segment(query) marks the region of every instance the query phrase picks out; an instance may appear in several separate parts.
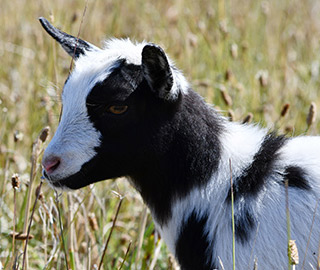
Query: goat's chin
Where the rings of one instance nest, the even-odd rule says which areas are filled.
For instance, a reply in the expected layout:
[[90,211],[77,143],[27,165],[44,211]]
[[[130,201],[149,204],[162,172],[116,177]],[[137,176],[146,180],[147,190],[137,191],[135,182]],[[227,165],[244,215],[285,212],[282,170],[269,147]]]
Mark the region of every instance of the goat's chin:
[[50,186],[55,189],[66,191],[74,190],[79,189],[86,186],[98,181],[102,181],[101,180],[91,181],[93,180],[89,178],[91,177],[87,177],[81,172],[79,172],[64,178],[48,177],[45,172],[43,174]]

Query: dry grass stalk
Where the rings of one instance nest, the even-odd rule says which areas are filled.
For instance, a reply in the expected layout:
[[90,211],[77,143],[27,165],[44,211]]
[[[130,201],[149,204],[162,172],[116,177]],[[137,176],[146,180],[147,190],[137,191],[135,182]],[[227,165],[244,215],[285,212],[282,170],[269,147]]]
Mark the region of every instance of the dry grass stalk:
[[27,269],[26,262],[27,251],[28,243],[30,232],[32,221],[33,216],[35,211],[35,209],[39,196],[41,188],[43,182],[41,181],[38,195],[35,200],[32,211],[30,218],[30,220],[27,232],[25,244],[23,255],[23,257],[22,270]]
[[[27,200],[25,211],[25,217],[24,221],[23,234],[28,234],[27,229],[28,231],[28,223],[30,227],[32,219],[31,219],[29,224],[29,212],[31,201],[33,187],[33,183],[37,172],[37,162],[38,158],[42,151],[41,147],[47,137],[47,136],[42,135],[45,133],[46,135],[49,131],[49,127],[44,127],[41,131],[39,135],[32,145],[31,164],[30,177],[28,189]],[[27,269],[28,267],[27,245],[28,241],[28,237],[27,237],[24,248],[24,252],[22,269]],[[35,203],[36,204],[38,198],[37,196]]]
[[35,194],[37,198],[38,196],[38,198],[42,203],[44,199],[44,196],[42,192],[41,191],[41,185],[39,184],[36,189]]
[[12,244],[12,258],[11,269],[12,267],[13,269],[15,260],[14,261],[15,255],[15,244],[16,234],[15,230],[16,224],[16,190],[19,189],[20,185],[20,181],[19,176],[18,174],[13,174],[12,178],[11,178],[14,195],[14,199],[13,197],[14,203],[13,221]]
[[320,241],[319,243],[318,252],[317,265],[317,270],[320,270]]
[[222,270],[225,270],[223,263],[220,257],[218,255],[219,264]]
[[309,245],[310,241],[313,228],[315,220],[317,210],[319,202],[320,199],[318,199],[316,203],[315,210],[314,208],[313,218],[310,230],[307,244],[304,257],[301,269],[302,270],[304,269],[305,262],[306,258]]
[[257,270],[258,269],[258,265],[257,258],[255,258],[254,261],[254,265],[253,270]]
[[[253,243],[251,252],[248,266],[248,269],[250,269],[250,265],[251,261],[254,251],[255,245],[259,230],[260,224],[260,222],[259,222],[256,230],[255,237]],[[255,256],[254,261],[254,266],[257,265],[257,259]]]
[[66,269],[69,269],[69,265],[67,253],[66,248],[64,237],[63,228],[61,213],[59,203],[59,199],[60,195],[58,194],[56,190],[55,191],[55,199],[57,207],[59,221],[60,231],[60,235],[62,242],[63,251],[64,255]]
[[124,257],[122,262],[119,268],[119,270],[121,270],[122,269],[125,262],[129,253],[131,247],[132,241],[130,240],[129,244]]
[[[81,19],[77,36],[77,40],[75,46],[72,58],[70,63],[69,72],[70,74],[71,72],[74,60],[77,47],[79,38],[85,15],[87,10],[88,4],[88,0],[86,0],[85,5]],[[60,121],[61,119],[62,112],[60,112]],[[61,109],[62,111],[62,106],[61,105]]]
[[162,239],[161,239],[157,241],[157,244],[155,249],[154,250],[154,255],[150,265],[149,270],[153,270],[155,268],[157,260],[158,260],[162,244]]
[[136,269],[138,269],[139,259],[140,261],[141,248],[143,243],[144,235],[147,219],[147,206],[144,205],[143,208],[142,212],[141,221],[140,223],[138,236],[137,247],[136,263]]
[[288,269],[291,270],[292,262],[291,245],[292,247],[291,232],[290,218],[289,203],[289,192],[288,194],[289,183],[287,179],[285,181],[285,204],[286,214],[287,232],[287,241],[288,261]]
[[104,257],[106,253],[108,246],[109,242],[111,238],[112,233],[115,227],[118,215],[124,198],[125,197],[121,196],[120,195],[119,202],[115,216],[113,220],[113,223],[108,237],[102,254],[100,262],[98,268],[98,270],[100,270],[102,266]]
[[74,245],[74,236],[75,228],[73,220],[74,218],[74,206],[71,192],[67,194],[68,206],[68,220],[67,218],[69,231],[68,236],[68,243],[69,259],[70,265],[72,269],[77,269],[75,265],[74,250],[75,250]]
[[174,257],[171,253],[169,253],[167,259],[168,266],[168,270],[180,270],[180,267]]
[[229,159],[230,177],[230,182],[231,200],[231,205],[232,223],[232,250],[233,266],[233,270],[235,270],[235,263],[236,265],[235,258],[235,227],[234,210],[234,200],[233,181],[232,174],[233,176],[232,168],[232,164],[231,159]]

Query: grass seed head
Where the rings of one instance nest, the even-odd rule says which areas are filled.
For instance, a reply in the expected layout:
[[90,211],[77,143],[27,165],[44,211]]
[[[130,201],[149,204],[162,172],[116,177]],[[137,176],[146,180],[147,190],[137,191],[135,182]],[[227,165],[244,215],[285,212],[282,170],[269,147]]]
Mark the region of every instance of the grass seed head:
[[253,120],[253,114],[252,113],[248,113],[248,114],[243,120],[242,124],[249,123]]
[[90,226],[93,231],[98,231],[98,229],[99,229],[97,220],[95,215],[93,212],[88,215],[89,223]]
[[291,265],[295,265],[299,264],[299,260],[298,249],[296,245],[295,240],[289,240],[289,245],[288,249],[289,249],[288,251],[290,259],[290,261]]
[[16,241],[17,240],[26,240],[28,238],[29,240],[34,238],[34,235],[31,234],[27,235],[27,233],[20,233],[16,232],[12,232],[9,234],[11,238],[12,237],[14,236]]
[[259,70],[256,76],[257,76],[259,83],[261,87],[266,87],[268,84],[269,79],[269,75],[268,71],[264,70]]
[[17,131],[14,132],[14,142],[22,141],[23,139],[23,133],[17,130]]
[[228,115],[229,121],[234,121],[235,119],[235,114],[233,110],[229,109],[228,111]]
[[189,45],[194,48],[197,47],[198,43],[198,37],[194,34],[190,32],[187,35],[187,40]]
[[18,174],[16,173],[14,174],[13,174],[11,179],[12,187],[15,189],[19,189],[20,185],[20,178]]
[[221,88],[220,93],[221,91],[221,95],[225,104],[228,106],[232,106],[233,103],[232,100],[231,96],[229,95],[225,89],[226,88]]
[[39,136],[39,139],[44,143],[46,140],[48,136],[50,131],[50,127],[46,126],[48,127],[43,128]]
[[294,130],[294,126],[290,125],[285,126],[285,130],[284,128],[285,132],[286,133],[292,133]]
[[289,110],[290,106],[289,102],[288,104],[287,102],[282,108],[281,113],[281,117],[285,117]]
[[315,102],[312,102],[309,109],[309,113],[308,113],[306,121],[309,128],[315,121],[316,117],[316,106]]
[[247,41],[244,41],[241,43],[241,47],[242,53],[246,53],[248,51],[249,45]]
[[238,57],[238,45],[236,43],[232,43],[234,44],[231,44],[230,51],[231,56],[233,59],[237,59]]
[[36,197],[38,197],[38,198],[42,203],[44,199],[44,196],[42,192],[41,191],[41,185],[38,185],[35,192]]
[[219,24],[219,29],[224,36],[228,35],[228,33],[229,33],[227,24],[226,20],[222,20]]
[[225,73],[225,79],[226,81],[230,81],[232,77],[233,74],[232,73],[231,69],[228,68]]

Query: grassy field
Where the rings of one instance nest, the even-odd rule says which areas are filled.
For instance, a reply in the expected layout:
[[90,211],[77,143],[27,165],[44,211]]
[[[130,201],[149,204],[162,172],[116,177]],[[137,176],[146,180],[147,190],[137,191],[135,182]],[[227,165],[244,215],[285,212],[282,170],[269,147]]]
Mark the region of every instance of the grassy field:
[[[102,182],[73,193],[55,194],[44,181],[41,190],[41,195],[35,207],[30,234],[34,237],[28,241],[28,250],[23,256],[26,240],[12,240],[12,231],[26,233],[36,194],[36,187],[40,184],[41,170],[39,165],[43,148],[48,144],[36,139],[43,127],[51,127],[50,139],[58,123],[60,104],[59,96],[70,67],[70,58],[42,29],[37,18],[43,16],[65,31],[77,36],[86,1],[2,0],[0,12],[0,202],[0,263],[6,269],[20,269],[24,259],[29,269],[66,269],[66,263],[69,269],[98,269],[110,231],[114,227],[101,269],[176,269],[164,245],[158,238],[151,219],[137,192],[123,179]],[[305,133],[316,134],[319,127],[319,121],[306,121],[310,105],[319,106],[320,75],[320,2],[295,0],[273,1],[239,0],[219,1],[201,0],[154,1],[132,0],[89,0],[80,36],[94,44],[101,45],[102,40],[109,37],[128,37],[140,41],[145,40],[160,44],[176,62],[197,91],[226,115],[237,121],[250,118],[264,126],[295,136]],[[17,172],[20,183],[18,188],[12,188],[11,178]],[[120,201],[119,196],[123,199],[115,227],[113,222]],[[281,113],[285,104],[289,111]],[[33,152],[31,145],[36,142]]]

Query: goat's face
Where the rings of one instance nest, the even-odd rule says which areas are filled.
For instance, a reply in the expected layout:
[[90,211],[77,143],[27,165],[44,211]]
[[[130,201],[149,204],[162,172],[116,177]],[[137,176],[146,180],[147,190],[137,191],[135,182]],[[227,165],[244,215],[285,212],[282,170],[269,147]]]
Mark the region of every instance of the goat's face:
[[66,34],[51,25],[41,17],[40,21],[49,34],[55,38],[70,55],[74,56],[76,61],[74,69],[65,83],[62,95],[63,113],[55,135],[45,151],[43,159],[44,174],[51,184],[56,187],[76,189],[97,181],[132,174],[143,162],[153,145],[153,136],[159,128],[159,122],[164,121],[172,116],[179,100],[180,90],[187,88],[186,82],[179,72],[171,68],[166,56],[160,47],[152,44],[134,44],[127,40],[112,40],[106,44],[106,48],[101,50],[87,42],[82,40],[76,42],[76,38]]

